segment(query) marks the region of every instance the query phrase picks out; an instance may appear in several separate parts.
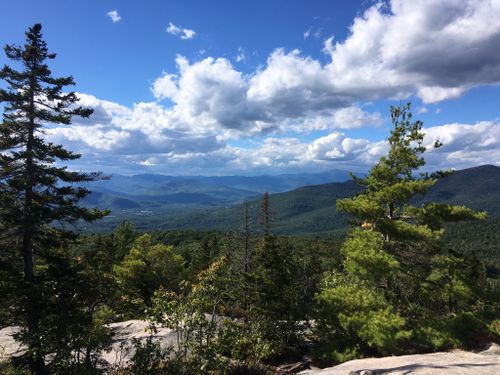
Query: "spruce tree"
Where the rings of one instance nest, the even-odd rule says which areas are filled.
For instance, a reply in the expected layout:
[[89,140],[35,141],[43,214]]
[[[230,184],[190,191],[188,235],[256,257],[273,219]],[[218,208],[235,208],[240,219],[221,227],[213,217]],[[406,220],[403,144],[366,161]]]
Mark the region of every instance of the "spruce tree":
[[26,32],[26,41],[23,46],[7,45],[4,50],[8,58],[21,66],[21,71],[5,65],[0,71],[0,78],[6,82],[6,88],[0,90],[0,102],[5,103],[2,123],[0,127],[0,246],[2,254],[13,263],[22,264],[21,274],[23,279],[20,311],[21,324],[27,333],[21,337],[27,346],[31,372],[35,374],[46,374],[39,327],[40,317],[39,305],[43,297],[36,291],[39,277],[37,263],[50,249],[59,246],[74,234],[64,229],[65,223],[74,223],[80,220],[91,221],[102,217],[106,212],[78,207],[78,201],[86,196],[90,191],[76,184],[100,178],[99,173],[81,173],[70,170],[62,163],[77,159],[81,156],[67,150],[62,146],[47,141],[44,135],[44,128],[49,124],[69,125],[73,116],[89,117],[93,110],[77,106],[78,98],[74,92],[64,92],[66,86],[74,85],[73,77],[54,78],[47,64],[57,56],[49,52],[41,32],[43,26],[36,24]]

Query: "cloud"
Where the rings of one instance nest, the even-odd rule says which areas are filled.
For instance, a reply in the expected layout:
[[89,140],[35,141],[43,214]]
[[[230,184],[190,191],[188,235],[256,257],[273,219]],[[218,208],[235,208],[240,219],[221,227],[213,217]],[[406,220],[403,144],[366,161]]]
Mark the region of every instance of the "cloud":
[[318,29],[314,32],[313,36],[317,39],[319,39],[322,35],[322,29],[320,29],[322,28]]
[[[280,171],[317,170],[329,168],[366,169],[387,151],[387,143],[347,136],[342,132],[350,129],[381,125],[383,119],[380,113],[371,113],[362,102],[383,99],[400,99],[415,95],[428,104],[460,97],[472,87],[500,84],[500,22],[500,5],[498,1],[417,0],[413,1],[394,0],[388,3],[377,3],[355,18],[345,40],[326,38],[322,50],[327,56],[327,62],[303,54],[300,50],[275,49],[255,71],[242,73],[226,58],[206,56],[192,61],[183,56],[177,55],[175,71],[165,72],[152,83],[151,89],[156,101],[139,103],[127,107],[80,93],[82,104],[95,108],[94,116],[86,120],[78,120],[73,127],[50,129],[48,136],[109,165],[122,164],[131,169],[171,173],[188,170],[192,173],[212,174],[216,173],[271,172],[278,167]],[[429,167],[443,168],[472,166],[483,163],[500,164],[499,124],[495,122],[481,122],[473,124],[448,124],[427,128],[426,145],[439,137],[446,145],[428,152]],[[193,38],[196,32],[169,23],[167,31],[184,39]],[[237,146],[242,139],[251,139],[254,145],[251,149]]]
[[455,123],[432,127],[426,129],[425,145],[430,148],[435,140],[440,140],[445,146],[430,151],[426,154],[426,158],[430,164],[436,167],[447,168],[464,168],[481,164],[494,164],[500,166],[500,123],[483,121],[475,124],[463,124]]
[[305,117],[284,119],[276,123],[276,128],[283,132],[292,131],[298,133],[306,134],[318,131],[329,131],[337,129],[352,129],[366,127],[376,127],[381,125],[383,121],[381,114],[377,112],[373,113],[367,112],[358,106],[354,105],[347,107],[338,109],[326,110],[311,114]]
[[[399,0],[394,0],[388,4],[377,3],[355,18],[346,39],[334,42],[333,36],[325,40],[323,51],[332,59],[328,64],[304,55],[298,50],[275,49],[269,56],[265,64],[253,72],[245,74],[238,70],[225,58],[208,57],[192,62],[181,56],[177,57],[178,72],[165,73],[154,82],[152,90],[157,100],[168,99],[173,103],[173,112],[177,120],[189,126],[207,129],[220,129],[227,136],[230,132],[251,135],[293,131],[307,132],[322,129],[342,129],[381,124],[380,115],[353,112],[359,102],[383,99],[403,99],[415,94],[428,104],[458,97],[473,86],[500,84],[500,56],[496,51],[500,36],[500,26],[495,17],[500,15],[500,5],[496,2],[459,1],[449,0],[440,2],[417,0],[410,3]],[[180,33],[182,29],[170,23],[171,32]]]
[[392,98],[404,98],[417,94],[425,103],[435,103],[443,100],[457,98],[472,87],[500,83],[500,56],[497,52],[497,47],[500,43],[500,23],[496,22],[500,14],[500,3],[496,2],[467,0],[463,1],[448,0],[438,2],[426,0],[407,1],[393,0],[388,6],[378,3],[365,11],[363,15],[355,18],[346,39],[335,43],[332,36],[325,40],[323,50],[332,59],[325,65],[312,58],[302,56],[299,50],[286,51],[280,48],[271,54],[265,67],[256,72],[252,78],[248,94],[251,99],[266,101],[271,105],[290,111],[303,111],[322,107],[337,107],[360,100],[372,100]]
[[[387,153],[389,147],[387,141],[372,141],[361,138],[353,138],[335,130],[327,135],[308,142],[291,137],[281,138],[267,138],[254,149],[246,151],[240,155],[235,154],[240,164],[240,168],[268,172],[277,168],[281,171],[297,171],[306,169],[310,171],[337,168],[358,171],[367,171],[379,158]],[[473,167],[482,164],[494,164],[500,167],[500,123],[492,122],[480,122],[473,124],[447,124],[439,126],[424,128],[424,145],[429,149],[424,155],[427,162],[426,169],[430,170]],[[444,145],[436,150],[432,147],[434,142],[439,139]]]
[[197,62],[191,63],[183,56],[178,56],[176,60],[179,72],[176,76],[164,76],[153,83],[153,92],[157,98],[169,98],[174,104],[171,113],[177,123],[190,127],[192,131],[203,132],[207,131],[225,134],[243,132],[247,135],[262,131],[265,126],[266,116],[255,104],[247,100],[248,80],[246,80],[242,73],[236,70],[227,59],[221,58],[216,59],[209,57]]
[[181,55],[176,58],[178,74],[164,74],[153,83],[151,90],[158,100],[169,99],[173,104],[171,112],[176,121],[194,129],[217,132],[225,137],[251,136],[292,131],[304,133],[320,130],[357,128],[364,126],[379,126],[382,120],[380,114],[366,112],[342,96],[324,94],[324,80],[320,73],[322,68],[315,60],[297,57],[298,51],[288,55],[281,50],[277,50],[269,57],[267,67],[251,76],[247,76],[233,67],[228,59],[209,57],[192,63]]
[[[401,99],[416,95],[426,103],[436,103],[444,100],[458,98],[472,87],[500,84],[500,56],[497,52],[497,47],[500,43],[500,23],[496,22],[500,15],[500,4],[496,2],[467,0],[462,1],[448,0],[438,2],[426,0],[406,1],[394,0],[387,5],[377,3],[355,18],[346,39],[334,41],[333,36],[324,40],[323,51],[332,59],[326,64],[316,59],[302,55],[299,50],[277,49],[270,54],[265,65],[246,77],[248,102],[258,103],[264,111],[273,117],[301,117],[307,112],[344,107],[359,101],[386,99]],[[304,36],[311,36],[309,29]]]
[[92,95],[78,93],[79,100],[78,105],[84,107],[88,107],[93,109],[92,115],[88,118],[74,118],[73,123],[77,125],[91,125],[112,123],[113,119],[117,118],[129,112],[127,107],[121,105],[113,102],[99,99]]
[[224,146],[224,140],[216,136],[215,132],[194,131],[176,122],[173,113],[157,103],[141,103],[135,104],[130,108],[111,102],[99,99],[91,95],[78,93],[79,105],[93,108],[95,112],[87,119],[76,119],[71,127],[56,127],[47,129],[47,134],[52,142],[66,144],[69,148],[85,153],[103,153],[127,155],[138,154],[149,154],[174,152],[181,153],[198,151],[207,152]]
[[193,39],[197,33],[193,30],[174,25],[171,21],[169,24],[166,30],[168,34],[175,35],[180,35],[180,39],[186,40]]
[[332,124],[333,124],[335,128],[344,129],[348,129],[364,127],[369,126],[378,126],[382,124],[382,117],[380,113],[370,113],[363,111],[360,107],[354,106],[344,108],[340,109],[333,112]]
[[312,111],[319,111],[323,109],[341,108],[351,103],[352,99],[338,93],[333,90],[326,72],[318,61],[308,57],[302,57],[299,50],[294,50],[288,53],[281,49],[277,49],[269,56],[266,67],[253,75],[249,81],[248,99],[264,107],[267,112],[271,113],[276,117],[298,117]]
[[163,76],[155,80],[151,89],[155,98],[160,99],[170,98],[174,98],[178,91],[176,84],[176,75],[172,74],[164,74]]
[[245,62],[246,57],[245,54],[244,49],[242,47],[238,47],[238,53],[235,58],[236,62]]
[[369,8],[362,16],[355,19],[347,39],[332,46],[330,53],[332,62],[325,67],[335,79],[334,84],[337,88],[367,97],[378,98],[390,96],[399,97],[415,93],[425,102],[432,103],[451,98],[456,98],[472,87],[487,84],[498,84],[500,80],[500,57],[496,47],[500,42],[500,24],[496,21],[500,15],[500,5],[497,1],[453,0],[436,1],[426,0],[407,1],[401,0],[392,0],[389,6],[379,3]]
[[308,28],[303,34],[303,36],[305,40],[309,38],[311,36],[312,30],[312,26]]
[[333,44],[334,36],[331,36],[325,40],[324,43],[324,47],[322,51],[326,54],[328,55],[332,55],[334,53],[335,49],[334,45]]
[[107,16],[109,16],[113,23],[115,23],[119,22],[122,18],[118,13],[116,10],[113,10],[109,12],[108,11]]
[[315,38],[315,39],[319,39],[322,35],[322,29],[320,28],[315,28],[312,26],[310,26],[303,34],[304,40],[306,40],[310,38],[311,36]]
[[[313,125],[324,130],[327,135],[311,136],[307,140],[296,136],[273,134],[251,140],[251,147],[238,145],[238,133],[221,133],[220,129],[210,127],[210,122],[193,125],[181,121],[183,115],[174,109],[165,108],[159,103],[138,103],[128,107],[79,93],[81,105],[92,106],[95,110],[89,120],[76,122],[70,127],[63,126],[47,129],[46,136],[51,142],[64,145],[70,149],[85,154],[79,165],[87,169],[95,169],[95,164],[110,171],[118,171],[131,173],[150,172],[180,174],[246,174],[309,171],[320,171],[334,168],[358,171],[366,171],[383,155],[387,154],[388,146],[387,141],[376,141],[349,136],[327,124]],[[471,124],[454,123],[425,128],[424,145],[430,149],[425,155],[429,170],[444,168],[464,168],[482,164],[495,164],[500,166],[500,122],[482,122]],[[360,107],[339,110],[338,118],[358,118],[360,124],[367,115]],[[437,139],[445,145],[438,149],[431,148]],[[378,115],[370,119],[378,122]]]
[[193,30],[189,29],[182,29],[182,32],[181,39],[186,40],[194,38],[194,37],[196,34],[197,33]]

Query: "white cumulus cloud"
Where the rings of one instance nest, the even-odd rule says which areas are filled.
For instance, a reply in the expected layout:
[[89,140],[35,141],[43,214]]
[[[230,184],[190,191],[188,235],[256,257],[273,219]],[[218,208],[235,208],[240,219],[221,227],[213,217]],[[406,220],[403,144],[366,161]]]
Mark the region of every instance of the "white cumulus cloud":
[[[192,62],[181,56],[177,57],[178,72],[165,73],[154,82],[152,90],[157,99],[170,99],[174,106],[172,110],[177,120],[190,126],[208,129],[221,129],[225,132],[244,132],[248,135],[262,133],[296,131],[305,132],[324,129],[341,129],[380,125],[380,114],[364,113],[356,104],[361,102],[382,99],[401,99],[417,94],[426,104],[456,98],[472,87],[500,84],[500,56],[497,52],[500,41],[500,23],[496,22],[500,14],[500,1],[446,0],[439,2],[427,0],[404,1],[394,0],[389,3],[377,3],[355,18],[346,39],[334,41],[332,36],[325,41],[323,50],[332,60],[326,64],[314,58],[304,55],[298,50],[277,49],[270,54],[265,64],[253,72],[244,74],[238,70],[225,58],[208,57]],[[173,33],[181,33],[182,28],[170,23],[169,27]]]
[[[48,137],[101,160],[108,165],[123,163],[132,168],[151,168],[155,171],[166,172],[190,168],[193,173],[210,173],[281,169],[367,168],[388,150],[386,142],[350,137],[343,132],[349,129],[380,125],[384,122],[381,113],[370,112],[364,102],[381,99],[400,99],[416,95],[426,104],[458,98],[473,87],[500,84],[500,21],[500,1],[454,0],[394,0],[375,4],[353,20],[348,36],[343,40],[329,38],[324,41],[323,51],[327,56],[328,62],[304,55],[300,50],[275,49],[268,57],[265,63],[254,71],[242,73],[227,58],[206,56],[192,61],[180,55],[176,58],[177,71],[165,72],[152,83],[151,90],[157,101],[138,103],[128,107],[80,93],[81,103],[96,109],[91,119],[77,121],[73,127],[48,129]],[[447,124],[426,128],[426,146],[439,138],[445,146],[427,153],[430,166],[439,168],[472,166],[486,163],[500,165],[500,123],[484,121],[470,124]],[[192,39],[197,33],[169,22],[167,32],[185,39]],[[254,148],[235,147],[236,141],[253,136]],[[313,36],[314,28],[304,33],[304,39]],[[304,140],[296,134],[312,134]],[[419,112],[432,111],[423,105]]]
[[[96,164],[109,171],[119,170],[133,172],[147,171],[161,173],[204,174],[237,173],[261,173],[309,171],[319,171],[333,168],[360,171],[367,170],[383,155],[387,153],[388,145],[386,141],[376,141],[349,136],[330,127],[323,128],[328,133],[308,140],[294,136],[278,134],[254,138],[251,147],[242,147],[233,142],[240,137],[235,133],[221,134],[220,128],[210,128],[208,120],[205,127],[182,122],[182,115],[157,103],[138,103],[128,108],[112,102],[101,100],[90,95],[79,94],[80,104],[95,108],[94,114],[88,120],[76,122],[70,127],[63,126],[47,129],[47,139],[84,154],[80,163],[86,164],[88,169],[94,169]],[[500,123],[484,121],[472,124],[454,123],[425,128],[424,144],[429,150],[425,155],[429,170],[444,168],[463,168],[484,164],[500,165]],[[342,116],[365,116],[359,106],[346,110]],[[445,145],[437,149],[431,148],[437,139]]]
[[362,16],[355,19],[347,39],[329,47],[332,62],[325,67],[329,72],[337,88],[369,97],[399,96],[415,93],[426,102],[431,103],[460,96],[464,92],[472,87],[500,82],[500,56],[496,51],[500,41],[500,1],[446,0],[441,1],[423,0],[408,1],[400,0],[392,0],[387,7],[382,3],[378,3],[367,10]]

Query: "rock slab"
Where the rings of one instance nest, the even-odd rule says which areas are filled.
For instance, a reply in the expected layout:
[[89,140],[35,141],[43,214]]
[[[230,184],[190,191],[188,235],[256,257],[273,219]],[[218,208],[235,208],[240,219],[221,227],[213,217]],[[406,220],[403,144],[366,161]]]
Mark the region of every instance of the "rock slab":
[[492,344],[489,349],[478,353],[469,352],[458,350],[447,352],[386,357],[380,358],[368,358],[349,361],[337,366],[331,368],[307,370],[299,373],[305,375],[378,375],[384,374],[399,375],[438,375],[442,374],[451,375],[500,375],[500,346]]
[[[349,361],[335,367],[323,369],[313,369],[299,372],[304,375],[379,375],[383,374],[402,375],[437,375],[441,374],[458,375],[500,375],[500,346],[492,344],[489,349],[478,353],[469,352],[458,350],[447,352],[362,359]],[[102,352],[103,359],[111,366],[118,366],[127,362],[133,354],[132,343],[133,338],[138,339],[144,342],[150,335],[147,322],[139,320],[131,320],[123,322],[108,324],[113,334],[113,342],[109,351]],[[7,327],[0,330],[0,360],[8,356],[15,356],[23,353],[23,348],[11,337],[17,331],[17,327]],[[159,341],[162,347],[177,346],[177,332],[161,327],[154,335],[154,339]],[[301,370],[298,365],[292,372],[287,368],[288,373],[293,373]]]
[[[144,343],[151,334],[148,329],[149,325],[148,321],[138,320],[130,320],[106,325],[111,329],[112,335],[112,343],[109,350],[100,352],[102,359],[110,366],[118,366],[126,364],[134,354],[134,351],[132,339],[137,339]],[[0,330],[0,361],[8,357],[21,355],[24,351],[23,347],[11,337],[18,331],[18,327],[5,327]],[[153,339],[159,342],[162,348],[166,349],[177,345],[177,332],[166,328],[158,328],[153,335]]]

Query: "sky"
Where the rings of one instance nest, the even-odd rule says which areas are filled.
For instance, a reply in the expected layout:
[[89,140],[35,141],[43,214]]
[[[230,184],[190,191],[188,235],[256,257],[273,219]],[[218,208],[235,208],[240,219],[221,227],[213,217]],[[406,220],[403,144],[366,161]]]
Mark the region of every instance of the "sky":
[[[454,168],[459,169],[485,164],[500,164],[500,0],[414,0],[410,1],[272,0],[235,1],[231,0],[157,0],[143,1],[121,0],[52,1],[18,0],[3,1],[0,16],[0,45],[24,43],[24,31],[35,23],[41,23],[49,50],[58,54],[49,66],[55,76],[73,75],[76,83],[71,89],[78,93],[81,105],[95,109],[90,119],[74,118],[71,126],[47,126],[46,139],[83,155],[71,165],[73,169],[125,174],[158,173],[173,175],[247,175],[316,172],[338,169],[361,172],[369,169],[388,149],[386,140],[391,129],[390,106],[411,102],[413,118],[424,121],[427,168],[431,170]],[[16,66],[1,53],[0,63]],[[437,150],[430,147],[438,139],[445,145]]]

